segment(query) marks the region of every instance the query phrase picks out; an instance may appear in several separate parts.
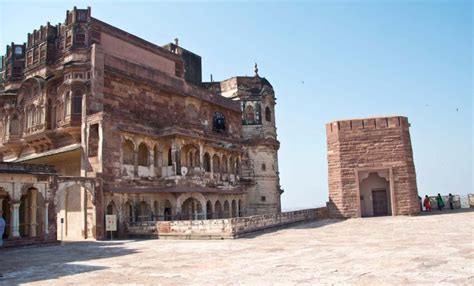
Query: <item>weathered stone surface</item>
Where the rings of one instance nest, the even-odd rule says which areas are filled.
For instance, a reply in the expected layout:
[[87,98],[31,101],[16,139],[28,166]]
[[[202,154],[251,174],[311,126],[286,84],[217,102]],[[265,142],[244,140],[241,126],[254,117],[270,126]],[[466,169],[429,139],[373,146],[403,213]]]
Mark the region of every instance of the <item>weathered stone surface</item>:
[[58,217],[65,220],[64,239],[105,238],[104,217],[105,213],[117,215],[120,235],[126,222],[142,221],[240,217],[246,215],[276,213],[281,211],[278,159],[279,143],[277,139],[275,115],[276,98],[273,88],[268,80],[257,75],[235,77],[219,82],[202,82],[201,57],[174,43],[162,47],[146,41],[92,17],[92,9],[76,9],[67,11],[65,22],[54,26],[49,24],[29,34],[27,44],[7,46],[6,63],[0,70],[0,160],[53,165],[61,176],[77,176],[94,180],[89,190],[78,184],[57,191],[61,194]]
[[150,222],[131,224],[127,225],[127,235],[134,237],[145,237],[165,239],[227,239],[238,238],[258,231],[285,226],[296,223],[326,219],[329,217],[327,208],[322,208],[302,210],[274,214],[250,216],[248,217],[223,219],[205,220],[186,220],[182,221]]
[[473,285],[474,265],[472,234],[474,227],[474,212],[466,212],[444,212],[440,215],[383,217],[345,220],[326,220],[297,225],[293,227],[239,240],[185,241],[150,240],[67,243],[63,246],[53,246],[23,249],[0,250],[0,259],[9,263],[0,263],[0,271],[4,276],[0,283],[7,285],[21,284],[36,285],[106,284],[173,285],[276,285],[430,285]]
[[[390,185],[389,189],[392,210],[391,214],[402,215],[415,214],[419,212],[419,204],[414,163],[411,144],[408,118],[399,116],[348,120],[331,122],[326,125],[328,155],[329,201],[328,205],[331,217],[356,217],[361,216],[361,195],[359,183],[372,173],[378,173],[378,176],[385,176]],[[364,198],[372,200],[371,196]]]

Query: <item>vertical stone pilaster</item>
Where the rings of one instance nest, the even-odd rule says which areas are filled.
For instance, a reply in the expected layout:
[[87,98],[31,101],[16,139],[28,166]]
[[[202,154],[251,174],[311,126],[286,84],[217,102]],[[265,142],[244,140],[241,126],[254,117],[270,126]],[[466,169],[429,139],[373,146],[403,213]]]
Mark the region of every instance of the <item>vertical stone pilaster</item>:
[[212,152],[212,153],[208,155],[210,155],[210,159],[209,161],[210,165],[211,179],[214,179],[214,172],[213,161],[214,153]]
[[19,212],[20,202],[12,202],[12,218],[13,220],[11,226],[11,233],[14,238],[19,237],[20,237],[19,228]]
[[102,172],[102,167],[103,149],[103,121],[101,121],[103,120],[99,121],[98,130],[98,135],[99,137],[97,154],[98,158],[98,167],[97,172]]
[[29,232],[29,236],[32,237],[36,237],[37,223],[37,193],[36,191],[32,191],[30,192],[31,198],[30,212],[31,216],[30,219]]
[[46,237],[49,233],[49,228],[48,219],[49,219],[48,215],[49,207],[49,203],[47,202],[45,203],[44,220],[44,233]]
[[199,160],[200,158],[199,166],[202,172],[204,169],[204,147],[202,143],[199,143]]

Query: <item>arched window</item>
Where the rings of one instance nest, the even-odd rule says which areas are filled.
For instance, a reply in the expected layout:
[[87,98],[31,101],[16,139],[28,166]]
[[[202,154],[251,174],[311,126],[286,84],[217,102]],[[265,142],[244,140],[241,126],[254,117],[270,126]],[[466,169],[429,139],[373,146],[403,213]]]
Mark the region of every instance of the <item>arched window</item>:
[[74,91],[73,102],[73,113],[76,114],[81,114],[82,112],[82,98],[83,94],[82,90],[76,90]]
[[252,105],[247,105],[245,109],[244,116],[244,120],[248,123],[253,123],[255,120],[255,113],[254,109]]
[[9,124],[9,134],[12,135],[19,135],[20,131],[20,123],[18,118],[16,114],[14,114],[11,118]]
[[213,131],[217,133],[224,133],[226,129],[225,122],[225,118],[223,114],[219,112],[214,112],[213,117]]
[[149,166],[149,153],[146,144],[142,143],[141,143],[138,148],[138,165],[141,166]]
[[134,147],[133,143],[129,140],[127,140],[123,143],[122,148],[122,156],[123,164],[132,165],[134,165],[133,152],[134,154]]
[[269,107],[266,107],[265,112],[265,117],[266,121],[271,122],[272,120],[272,116],[271,111]]
[[235,161],[234,157],[230,157],[229,160],[229,172],[230,174],[234,174],[235,172]]
[[65,105],[63,112],[64,112],[63,116],[66,117],[66,116],[71,114],[71,103],[72,101],[71,96],[71,92],[67,92],[65,98],[64,107]]
[[194,159],[194,155],[193,151],[190,151],[188,154],[188,166],[190,167],[194,167],[195,165]]
[[211,171],[210,168],[210,157],[209,153],[205,153],[204,155],[204,159],[203,166],[204,164],[204,169],[206,172],[210,172]]
[[226,156],[224,155],[222,159],[222,167],[221,169],[223,173],[227,173],[228,171],[227,165],[228,161]]
[[168,154],[167,158],[168,160],[167,164],[168,166],[172,166],[173,165],[172,162],[172,151],[170,147],[168,150]]
[[213,172],[215,173],[219,173],[220,171],[220,159],[218,155],[216,153],[213,157]]
[[266,171],[266,165],[263,163],[261,166],[261,170],[264,171]]
[[30,116],[31,122],[30,120],[30,125],[29,127],[35,126],[37,122],[36,123],[37,118],[37,114],[36,107],[34,106],[32,106]]

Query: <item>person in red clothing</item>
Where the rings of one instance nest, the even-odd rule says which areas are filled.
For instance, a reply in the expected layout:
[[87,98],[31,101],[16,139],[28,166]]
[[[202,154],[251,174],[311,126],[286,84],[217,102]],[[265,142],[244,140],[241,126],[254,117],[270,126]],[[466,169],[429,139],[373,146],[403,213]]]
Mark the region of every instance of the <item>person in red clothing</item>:
[[426,211],[431,211],[431,206],[429,197],[426,194],[424,201],[424,206]]

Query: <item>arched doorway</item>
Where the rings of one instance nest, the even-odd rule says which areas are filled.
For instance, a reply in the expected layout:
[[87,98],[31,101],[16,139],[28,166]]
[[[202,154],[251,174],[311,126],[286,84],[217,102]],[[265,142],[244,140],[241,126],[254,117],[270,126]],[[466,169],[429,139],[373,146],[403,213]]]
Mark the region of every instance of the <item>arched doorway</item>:
[[43,197],[39,191],[34,188],[30,188],[22,195],[20,199],[19,218],[19,231],[21,237],[35,237],[40,236],[44,234],[44,227],[43,223],[44,209],[45,206]]
[[238,212],[236,200],[232,200],[232,217],[238,217]]
[[223,210],[222,205],[220,201],[216,201],[215,204],[214,211],[214,215],[212,216],[216,219],[219,219],[223,217]]
[[164,219],[165,221],[169,221],[172,220],[172,211],[171,202],[168,200],[166,200],[164,204],[164,211],[163,216],[164,214]]
[[160,220],[159,215],[159,206],[158,201],[154,201],[153,204],[152,219],[153,221],[157,221]]
[[0,188],[0,210],[2,210],[2,216],[6,222],[5,229],[3,236],[3,239],[7,239],[10,235],[11,223],[10,198],[9,194],[4,190]]
[[230,206],[228,201],[226,200],[224,203],[224,216],[222,217],[226,218],[229,218],[230,216]]
[[243,215],[242,202],[243,201],[239,199],[238,202],[238,217],[242,217]]
[[193,198],[187,198],[183,203],[181,209],[181,219],[186,220],[192,220],[201,219],[203,215],[203,209],[201,204],[197,199]]
[[124,206],[123,207],[123,220],[125,223],[129,223],[133,222],[133,208],[130,202],[125,202]]
[[206,213],[207,219],[213,219],[213,216],[212,205],[211,201],[207,201],[206,206]]
[[150,221],[151,219],[151,210],[149,205],[144,201],[143,201],[139,203],[138,208],[138,217],[137,221],[141,222]]
[[360,209],[362,218],[363,217],[392,215],[390,189],[390,182],[385,178],[388,178],[388,170],[386,171],[378,171],[362,173],[359,174],[359,178],[360,182],[359,186],[360,196]]

